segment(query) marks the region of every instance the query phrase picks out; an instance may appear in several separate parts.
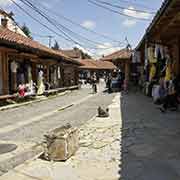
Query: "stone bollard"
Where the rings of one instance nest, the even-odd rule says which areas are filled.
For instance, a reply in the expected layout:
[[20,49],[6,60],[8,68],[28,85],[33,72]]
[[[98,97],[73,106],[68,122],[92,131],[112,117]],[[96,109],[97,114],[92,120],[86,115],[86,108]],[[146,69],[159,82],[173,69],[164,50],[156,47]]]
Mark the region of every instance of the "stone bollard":
[[104,118],[109,117],[109,109],[108,108],[105,110],[103,109],[99,106],[97,110],[98,112],[98,117]]
[[63,126],[54,130],[45,136],[45,149],[44,158],[51,161],[64,161],[71,157],[71,156],[75,154],[79,147],[79,133],[77,128],[72,128],[71,125],[67,124],[69,125]]

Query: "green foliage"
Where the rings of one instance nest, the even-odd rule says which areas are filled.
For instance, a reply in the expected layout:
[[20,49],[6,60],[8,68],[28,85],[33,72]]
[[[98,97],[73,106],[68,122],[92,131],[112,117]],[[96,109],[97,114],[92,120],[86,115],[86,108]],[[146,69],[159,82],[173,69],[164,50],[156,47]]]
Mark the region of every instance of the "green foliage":
[[74,47],[75,52],[76,51],[79,51],[80,55],[81,53],[81,58],[84,59],[91,59],[92,57],[88,54],[83,52],[83,51],[76,47]]
[[26,36],[32,39],[31,33],[30,29],[25,25],[27,24],[23,24],[23,26],[21,28],[23,32],[24,32]]
[[60,48],[60,47],[57,41],[55,39],[55,42],[52,48],[52,49],[57,50],[61,49]]

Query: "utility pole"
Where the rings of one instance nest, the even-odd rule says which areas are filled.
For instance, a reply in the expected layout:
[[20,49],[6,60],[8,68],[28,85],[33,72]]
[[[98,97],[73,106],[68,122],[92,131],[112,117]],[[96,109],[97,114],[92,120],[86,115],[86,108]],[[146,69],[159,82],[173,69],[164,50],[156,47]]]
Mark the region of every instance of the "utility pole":
[[125,48],[130,49],[128,48],[132,49],[132,48],[129,42],[127,37],[126,36],[125,40],[127,43],[127,47]]
[[55,37],[50,35],[48,36],[47,36],[49,40],[49,48],[51,48],[52,38]]

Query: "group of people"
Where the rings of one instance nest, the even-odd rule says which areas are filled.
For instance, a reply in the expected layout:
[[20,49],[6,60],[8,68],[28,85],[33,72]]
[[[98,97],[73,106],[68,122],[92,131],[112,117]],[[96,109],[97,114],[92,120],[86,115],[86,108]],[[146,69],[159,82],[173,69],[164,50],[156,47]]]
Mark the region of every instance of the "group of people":
[[44,81],[43,75],[43,71],[41,70],[40,69],[38,77],[37,86],[31,79],[30,82],[26,84],[22,82],[20,82],[20,84],[18,86],[18,93],[19,97],[32,96],[37,94],[38,95],[42,95],[44,92],[46,87]]

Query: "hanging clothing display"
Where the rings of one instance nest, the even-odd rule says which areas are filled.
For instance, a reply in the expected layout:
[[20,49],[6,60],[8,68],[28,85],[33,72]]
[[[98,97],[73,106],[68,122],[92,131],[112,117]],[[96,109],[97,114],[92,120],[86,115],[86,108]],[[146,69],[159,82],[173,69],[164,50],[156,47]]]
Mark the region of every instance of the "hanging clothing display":
[[172,78],[172,71],[171,64],[167,64],[166,69],[165,77],[165,81],[170,81]]
[[16,73],[17,71],[18,66],[16,62],[14,61],[12,62],[11,63],[11,71],[12,73]]
[[140,53],[139,51],[134,51],[132,58],[132,63],[140,63],[141,62],[141,58]]
[[56,88],[57,85],[57,70],[58,69],[54,68],[53,79],[53,81]]
[[164,59],[165,55],[164,57],[164,49],[162,45],[156,44],[155,45],[155,50],[154,54],[155,58],[159,58],[158,57],[160,54],[160,58],[163,59]]
[[37,93],[38,95],[42,95],[44,93],[45,89],[45,87],[43,81],[43,71],[41,70],[39,71],[38,80],[38,89]]
[[149,81],[153,81],[151,80],[155,77],[156,73],[156,68],[154,64],[152,64],[150,68],[149,79]]
[[58,79],[61,79],[61,70],[59,66],[58,69]]
[[24,84],[20,84],[18,88],[18,92],[20,97],[24,97],[25,95],[25,90],[26,88]]
[[148,59],[150,63],[156,63],[157,61],[157,59],[154,55],[154,48],[152,47],[148,47]]
[[13,63],[12,61],[10,65],[11,71],[11,89],[13,93],[17,91],[17,71],[18,65],[14,60]]
[[145,44],[145,53],[144,51],[145,55],[145,59],[144,70],[146,70],[148,65],[148,51],[147,44]]
[[27,71],[28,69],[28,83],[31,83],[32,79],[32,75],[31,66],[28,66]]
[[35,87],[32,80],[31,80],[27,87],[27,92],[25,93],[26,97],[28,95],[35,95]]
[[157,69],[156,73],[156,77],[159,78],[164,75],[165,75],[163,71],[166,65],[166,61],[164,57],[163,60],[160,52],[160,50],[157,55],[157,60],[156,67]]

